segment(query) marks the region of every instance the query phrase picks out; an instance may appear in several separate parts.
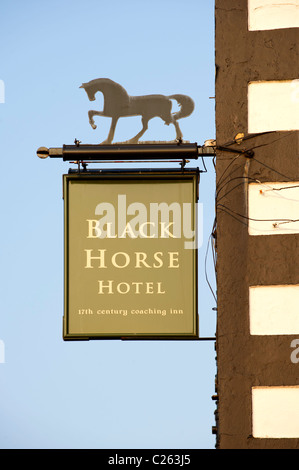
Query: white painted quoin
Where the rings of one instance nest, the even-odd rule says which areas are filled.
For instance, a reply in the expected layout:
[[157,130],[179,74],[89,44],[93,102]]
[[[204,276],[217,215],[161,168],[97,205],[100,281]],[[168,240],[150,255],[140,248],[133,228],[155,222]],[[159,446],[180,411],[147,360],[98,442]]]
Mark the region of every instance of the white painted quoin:
[[299,298],[299,285],[272,285],[264,286],[249,286],[249,311],[250,333],[252,335],[299,335],[299,316],[298,312]]
[[274,182],[252,183],[248,185],[248,229],[249,235],[255,236],[270,235],[280,235],[295,234],[299,233],[299,181],[290,182]]
[[259,133],[271,131],[286,131],[299,130],[299,104],[298,93],[299,83],[297,79],[295,80],[257,81],[248,82],[248,133]]
[[299,27],[299,0],[248,0],[248,27],[249,31],[278,29],[287,28],[294,28]]
[[299,438],[299,386],[279,386],[263,387],[252,387],[252,434],[254,438]]

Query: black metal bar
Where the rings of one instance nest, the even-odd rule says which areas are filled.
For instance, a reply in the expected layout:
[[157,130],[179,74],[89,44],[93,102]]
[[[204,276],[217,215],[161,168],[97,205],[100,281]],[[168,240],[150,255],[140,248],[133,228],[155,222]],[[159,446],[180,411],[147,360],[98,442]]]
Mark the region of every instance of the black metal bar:
[[[81,170],[81,171],[75,168],[69,168],[67,173],[72,174],[91,175],[96,175],[94,176],[102,175],[124,174],[122,173],[130,174],[137,174],[141,175],[144,174],[149,174],[154,171],[155,172],[159,172],[162,176],[164,173],[168,173],[180,175],[182,174],[182,169],[176,168],[145,168],[123,169],[119,168],[109,169],[88,169],[88,168]],[[184,168],[183,170],[184,174],[193,173],[197,170],[200,174],[200,170],[196,167],[194,168]]]
[[[156,337],[124,337],[126,336],[119,338],[110,338],[113,339],[120,339],[123,341],[136,341],[134,342],[141,341],[151,341],[153,340],[158,341],[156,340],[165,341],[194,341],[216,341],[216,337],[196,337],[192,338],[178,337]],[[95,338],[93,339],[97,339],[99,338]],[[106,339],[108,338],[103,338]]]
[[125,161],[132,160],[145,160],[149,159],[154,160],[164,160],[177,158],[183,160],[198,159],[199,155],[208,155],[212,154],[211,149],[198,146],[197,143],[152,143],[148,144],[122,144],[100,145],[85,145],[80,144],[72,145],[65,145],[61,148],[52,148],[40,147],[37,151],[37,155],[41,158],[61,158],[65,161],[97,161],[106,160],[110,161],[121,160]]
[[142,159],[156,159],[179,158],[198,159],[198,151],[197,144],[182,143],[180,144],[153,144],[107,145],[64,145],[62,151],[63,161],[80,160],[115,160],[119,159],[123,160]]

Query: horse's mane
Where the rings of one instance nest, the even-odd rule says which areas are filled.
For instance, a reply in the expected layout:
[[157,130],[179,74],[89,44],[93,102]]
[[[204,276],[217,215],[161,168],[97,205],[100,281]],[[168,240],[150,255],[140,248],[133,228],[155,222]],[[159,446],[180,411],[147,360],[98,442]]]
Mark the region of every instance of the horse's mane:
[[116,99],[124,101],[129,101],[129,96],[127,92],[121,85],[110,79],[106,78],[98,78],[83,84],[85,88],[91,88],[95,91],[100,91],[104,94],[110,95],[107,99]]

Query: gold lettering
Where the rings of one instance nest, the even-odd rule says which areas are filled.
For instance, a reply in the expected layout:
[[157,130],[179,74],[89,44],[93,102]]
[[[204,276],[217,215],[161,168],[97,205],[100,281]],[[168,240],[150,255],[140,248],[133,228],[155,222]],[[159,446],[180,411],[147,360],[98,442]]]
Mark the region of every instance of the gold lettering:
[[155,226],[154,222],[145,222],[140,225],[139,230],[141,234],[142,237],[145,238],[155,238],[155,234],[151,235],[153,236],[148,236],[144,234],[143,229],[144,226],[146,225],[150,225],[155,227]]
[[117,238],[117,235],[114,235],[110,232],[112,232],[112,223],[110,222],[108,223],[107,224],[107,238]]
[[[130,258],[128,254],[124,252],[117,252],[112,256],[111,261],[114,267],[115,266],[117,268],[124,268],[128,266],[130,262]],[[125,258],[125,264],[121,265],[117,264],[116,261],[116,257],[120,256],[118,255],[123,255]]]
[[107,281],[108,283],[108,285],[104,285],[104,281],[100,280],[98,281],[99,287],[98,295],[99,294],[104,294],[103,289],[109,289],[108,294],[113,294],[112,288],[113,286],[113,281],[111,280]]
[[164,291],[160,290],[163,288],[162,287],[161,288],[162,284],[163,283],[159,282],[157,284],[158,289],[157,290],[157,294],[165,294],[165,291]]
[[135,235],[133,230],[129,222],[125,227],[124,231],[123,232],[119,237],[120,238],[126,238],[126,234],[128,233],[129,234],[131,238],[137,238],[137,236]]
[[[167,252],[168,254],[161,252],[156,252],[149,255],[145,252],[140,252],[140,251],[132,253],[133,260],[128,252],[117,252],[109,256],[106,253],[107,249],[100,249],[96,250],[90,249],[85,249],[86,255],[86,263],[85,268],[91,268],[95,267],[95,260],[98,260],[98,269],[107,268],[106,262],[109,267],[109,264],[118,269],[126,268],[133,263],[136,269],[145,268],[149,269],[152,268],[158,269],[163,267],[165,258],[168,257],[168,268],[179,268],[179,252]],[[97,250],[98,256],[93,255]]]
[[136,258],[136,262],[135,266],[136,268],[140,268],[141,266],[140,267],[141,262],[146,268],[151,268],[151,266],[146,263],[145,259],[147,258],[147,254],[143,252],[135,252]]
[[[124,282],[117,284],[117,291],[121,294],[127,294],[130,290],[130,285],[128,283]],[[126,291],[122,291],[120,286],[125,286]]]
[[[169,268],[178,268],[179,266],[179,262],[178,258],[179,253],[177,252],[168,252],[169,254]],[[177,264],[176,265],[173,263],[177,262]],[[175,257],[176,255],[177,257]]]
[[132,285],[135,286],[135,294],[140,294],[140,290],[139,289],[140,285],[143,285],[143,282],[132,282]]
[[154,252],[154,257],[155,261],[156,261],[160,264],[156,265],[154,262],[153,267],[156,268],[161,268],[163,265],[163,260],[159,257],[160,256],[158,255],[163,256],[163,253],[161,252],[156,252],[155,254]]
[[174,225],[173,221],[166,226],[165,227],[166,223],[164,222],[160,222],[161,228],[161,238],[166,238],[170,237],[173,238],[177,238],[168,230],[170,226]]
[[99,220],[91,219],[87,219],[88,225],[88,233],[87,238],[99,238],[101,235],[101,230],[99,227]]
[[153,282],[146,282],[146,294],[150,294],[154,293],[153,290]]
[[105,266],[105,253],[106,249],[97,249],[99,250],[96,250],[100,252],[100,256],[91,256],[91,253],[94,251],[91,249],[86,249],[84,250],[86,253],[86,264],[85,268],[93,268],[92,264],[91,266],[91,261],[95,259],[100,260],[100,265],[97,267],[102,268],[107,268],[107,266]]
[[98,294],[111,294],[118,293],[123,295],[127,294],[132,291],[135,294],[155,294],[153,293],[160,294],[166,294],[162,286],[162,282],[152,282],[154,281],[146,282],[130,282],[132,283],[124,282],[120,282],[115,285],[113,280],[102,281],[104,280],[98,280]]

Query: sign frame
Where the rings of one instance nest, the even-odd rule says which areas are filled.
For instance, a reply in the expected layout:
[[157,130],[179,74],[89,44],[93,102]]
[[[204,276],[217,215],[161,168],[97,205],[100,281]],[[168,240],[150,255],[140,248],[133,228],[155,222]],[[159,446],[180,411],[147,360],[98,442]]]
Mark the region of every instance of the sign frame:
[[[124,170],[120,169],[112,170],[85,170],[82,172],[75,170],[69,170],[69,173],[63,175],[64,222],[64,304],[63,327],[63,340],[67,341],[72,340],[106,340],[110,339],[119,340],[199,340],[198,295],[198,258],[197,239],[198,235],[197,218],[197,207],[200,173],[198,168],[184,168],[180,170],[174,169],[144,169]],[[97,332],[99,333],[71,333],[69,326],[70,315],[69,308],[69,289],[70,285],[69,266],[70,253],[69,252],[69,239],[70,235],[69,224],[69,220],[70,182],[102,182],[112,181],[116,182],[125,181],[137,181],[141,179],[149,181],[188,181],[193,183],[193,211],[195,235],[195,247],[191,250],[193,254],[193,271],[192,275],[193,285],[193,310],[192,314],[193,330],[191,333],[150,333],[146,332],[142,334],[131,333],[119,334]]]

